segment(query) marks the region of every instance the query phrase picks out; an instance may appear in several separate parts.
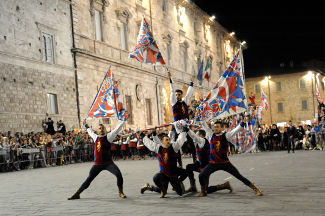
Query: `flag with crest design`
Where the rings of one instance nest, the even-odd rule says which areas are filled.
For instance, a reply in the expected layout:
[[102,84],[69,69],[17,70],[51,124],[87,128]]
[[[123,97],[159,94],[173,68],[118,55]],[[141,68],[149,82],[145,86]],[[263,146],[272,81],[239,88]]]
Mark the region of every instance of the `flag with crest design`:
[[149,26],[145,18],[143,17],[140,30],[137,41],[137,45],[129,55],[129,58],[134,58],[138,60],[139,62],[152,65],[164,65],[166,64],[163,58],[155,40],[149,28]]
[[115,116],[117,117],[119,121],[124,121],[128,118],[129,114],[123,107],[122,99],[120,96],[118,88],[117,83],[110,68],[109,68],[100,87],[94,100],[91,106],[86,119],[99,118],[109,118]]
[[203,102],[196,108],[195,122],[210,121],[225,117],[246,111],[247,107],[247,99],[245,95],[245,88],[243,80],[242,65],[242,60],[241,49],[235,56],[234,58],[215,86],[209,93]]

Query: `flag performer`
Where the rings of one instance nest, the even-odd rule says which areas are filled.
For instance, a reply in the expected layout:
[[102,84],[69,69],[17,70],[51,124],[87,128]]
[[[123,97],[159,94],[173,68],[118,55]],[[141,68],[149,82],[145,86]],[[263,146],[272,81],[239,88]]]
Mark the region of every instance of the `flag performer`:
[[247,116],[243,122],[230,132],[223,133],[224,128],[222,122],[216,122],[212,131],[205,122],[244,112],[247,110],[247,100],[245,96],[245,88],[243,80],[243,72],[242,64],[241,51],[240,49],[215,86],[209,93],[205,99],[196,110],[195,118],[196,122],[202,122],[202,125],[207,135],[209,141],[210,147],[209,164],[203,169],[199,175],[199,179],[201,187],[201,192],[197,197],[207,196],[207,183],[208,185],[210,175],[216,171],[223,170],[231,174],[253,189],[256,195],[263,195],[261,191],[251,182],[240,174],[236,168],[231,164],[228,158],[228,149],[229,143],[235,139],[236,135],[245,125],[249,121]]
[[118,126],[110,133],[106,134],[106,128],[101,123],[99,126],[99,131],[98,135],[94,133],[92,129],[88,126],[85,119],[83,123],[85,126],[89,135],[91,136],[94,141],[94,164],[90,170],[88,177],[78,190],[68,200],[80,199],[80,195],[84,190],[88,188],[91,183],[94,179],[101,171],[106,170],[110,172],[116,176],[119,195],[122,198],[126,198],[126,196],[123,192],[123,178],[121,173],[119,169],[112,159],[111,155],[111,151],[112,143],[118,134],[122,129],[129,115],[127,111],[123,107],[115,79],[112,73],[110,67],[106,74],[88,114],[87,119],[91,118],[108,117],[116,116],[120,122]]
[[[171,92],[170,96],[170,100],[173,112],[174,120],[175,122],[180,120],[189,119],[189,102],[194,90],[193,87],[194,83],[194,79],[192,76],[190,79],[190,85],[184,98],[184,100],[182,99],[183,95],[183,91],[179,89],[175,90],[173,81],[172,76],[170,71],[168,71],[168,76],[169,76]],[[192,138],[189,136],[187,136],[187,141],[191,148],[191,152],[194,163],[196,160],[196,153],[194,144]],[[181,167],[182,167],[181,156],[180,152],[179,154],[178,152],[178,160]],[[177,132],[175,138],[176,140],[177,138]]]
[[[153,142],[147,136],[147,131],[142,132],[140,135],[143,139],[144,144],[149,150],[158,153],[158,159],[160,171],[153,178],[154,183],[155,181],[156,186],[150,186],[148,182],[141,188],[142,195],[146,190],[153,191],[160,193],[160,198],[164,198],[167,193],[168,186],[169,182],[180,197],[184,192],[184,186],[181,182],[186,179],[187,175],[185,169],[179,168],[177,166],[177,153],[186,141],[186,133],[183,128],[178,131],[179,135],[176,141],[171,141],[166,133],[161,133],[157,135],[155,129],[153,132]],[[177,124],[175,127],[178,128]],[[180,178],[177,177],[180,176]]]
[[246,185],[253,189],[256,195],[264,195],[256,186],[243,176],[242,176],[234,165],[232,165],[227,155],[228,151],[229,142],[233,140],[238,132],[243,128],[248,121],[248,117],[245,117],[244,121],[233,130],[226,133],[222,133],[224,126],[222,122],[216,122],[212,131],[204,121],[202,124],[203,128],[204,128],[208,138],[210,146],[209,164],[203,169],[199,175],[199,179],[201,187],[201,191],[198,197],[207,196],[207,187],[209,180],[211,174],[219,170],[223,170],[229,173],[241,181]]

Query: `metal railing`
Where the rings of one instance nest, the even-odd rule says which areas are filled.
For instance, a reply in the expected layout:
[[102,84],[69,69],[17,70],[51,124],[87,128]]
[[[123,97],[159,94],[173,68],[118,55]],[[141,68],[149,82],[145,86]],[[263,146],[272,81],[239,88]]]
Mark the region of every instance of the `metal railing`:
[[93,160],[93,148],[92,144],[85,144],[83,145],[66,146],[48,147],[44,146],[40,148],[26,148],[4,149],[0,149],[0,171],[7,171],[25,169],[30,169],[36,167],[46,167],[60,165],[66,165],[72,163],[84,162]]

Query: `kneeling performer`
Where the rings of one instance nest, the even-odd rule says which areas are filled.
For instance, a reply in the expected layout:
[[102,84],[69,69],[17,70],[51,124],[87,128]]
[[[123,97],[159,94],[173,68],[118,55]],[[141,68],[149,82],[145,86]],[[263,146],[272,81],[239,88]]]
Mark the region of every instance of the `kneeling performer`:
[[[144,144],[149,150],[158,153],[158,159],[160,170],[160,172],[156,174],[153,178],[153,180],[156,186],[151,186],[147,183],[142,189],[141,187],[141,194],[146,190],[154,191],[162,194],[158,198],[163,198],[167,192],[169,182],[173,188],[174,188],[178,195],[182,196],[183,192],[181,184],[180,180],[178,178],[180,171],[177,165],[177,153],[183,144],[186,140],[186,133],[184,132],[180,133],[176,142],[171,142],[167,134],[163,133],[158,134],[157,138],[156,133],[154,130],[153,135],[153,142],[142,132],[140,136],[142,136]],[[185,178],[181,180],[182,181],[187,177],[185,174]]]

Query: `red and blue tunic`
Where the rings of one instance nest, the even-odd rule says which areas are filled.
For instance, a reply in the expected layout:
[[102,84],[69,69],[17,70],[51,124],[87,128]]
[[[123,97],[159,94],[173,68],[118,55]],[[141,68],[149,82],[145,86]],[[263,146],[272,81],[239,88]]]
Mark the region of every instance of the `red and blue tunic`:
[[214,134],[213,135],[210,141],[210,158],[209,163],[225,163],[230,162],[228,156],[228,149],[229,143],[226,138],[225,133],[222,133],[224,134],[218,136]]
[[177,169],[177,154],[174,150],[172,146],[165,148],[161,146],[160,145],[158,152],[158,163],[159,161],[160,172],[164,174],[169,177],[176,177],[178,176]]
[[124,144],[122,143],[126,142],[127,138],[126,137],[122,137],[121,151],[122,150],[127,150],[128,148],[128,144]]
[[177,101],[175,105],[173,106],[172,107],[174,119],[174,121],[176,121],[184,119],[188,119],[189,117],[188,109],[189,109],[188,105],[183,101]]
[[138,143],[137,148],[138,150],[143,149],[145,149],[145,147],[143,143],[143,138],[141,137],[138,138]]
[[205,143],[203,147],[202,148],[198,145],[196,145],[196,151],[198,160],[200,164],[200,170],[202,171],[205,166],[209,164],[209,160],[210,150],[209,142],[206,138],[205,141]]
[[[137,147],[137,142],[132,142],[130,141],[129,143],[129,147]],[[133,134],[130,136],[130,140],[131,140],[137,138],[137,135]]]
[[112,162],[111,155],[111,146],[112,144],[107,140],[107,136],[102,136],[104,137],[97,137],[94,147],[94,165],[104,165]]

